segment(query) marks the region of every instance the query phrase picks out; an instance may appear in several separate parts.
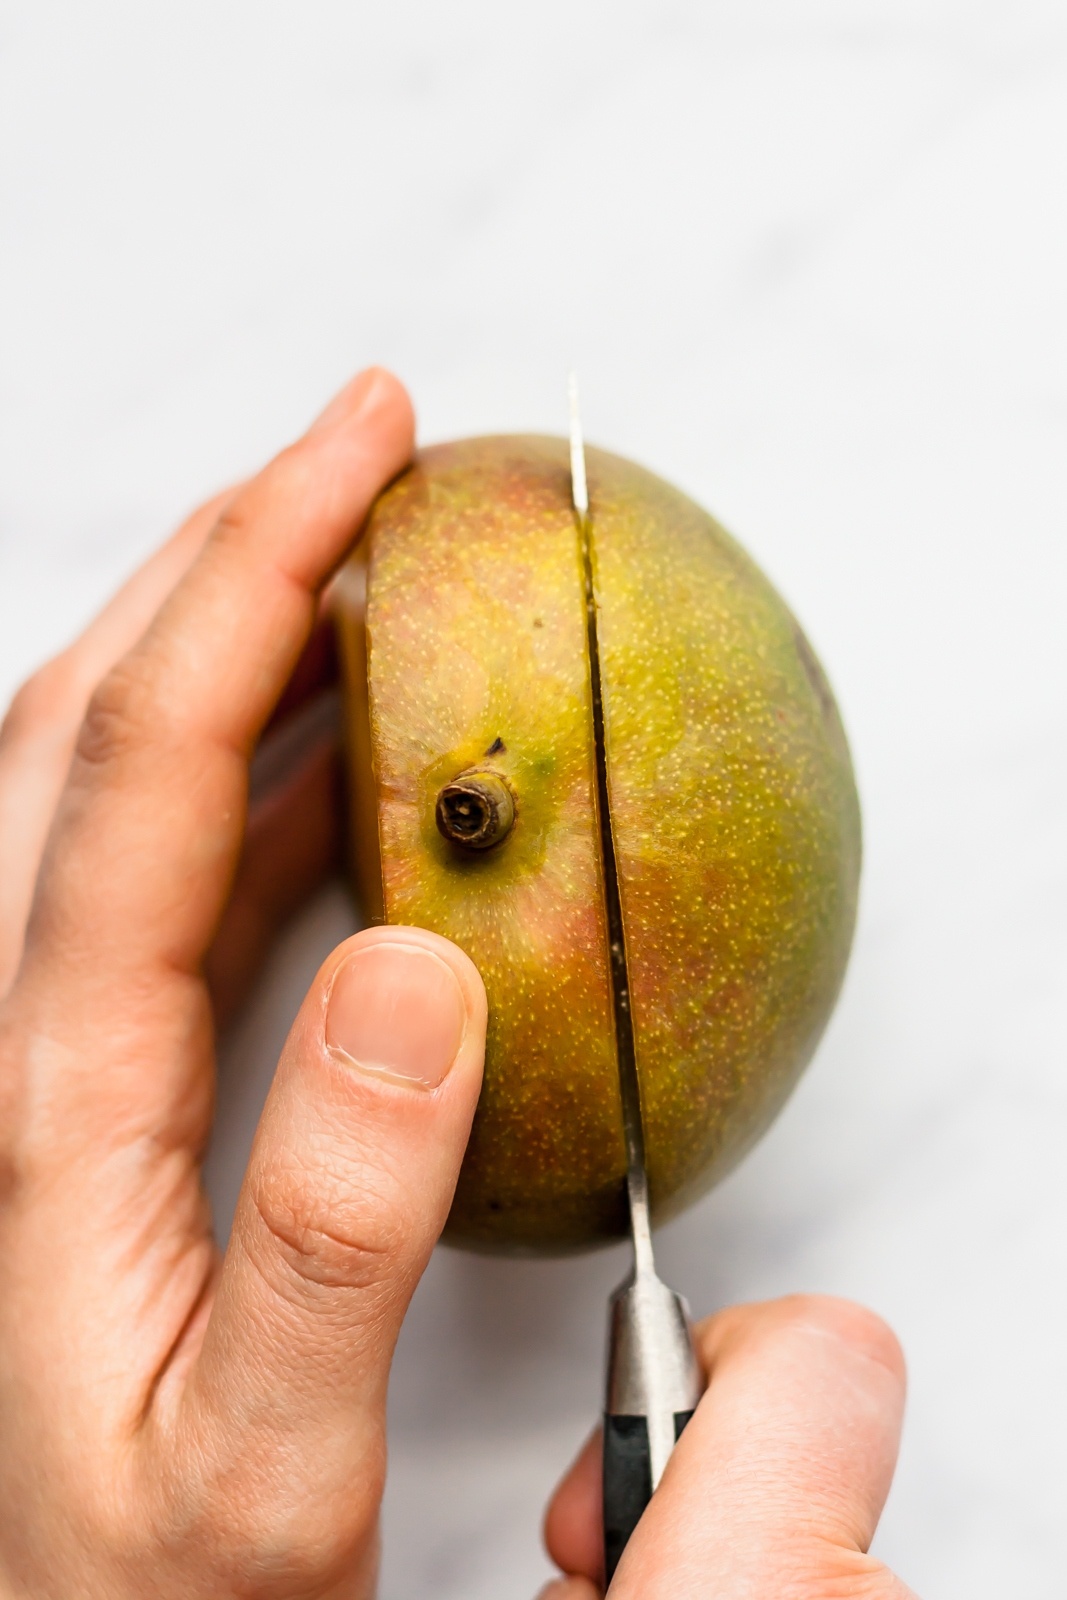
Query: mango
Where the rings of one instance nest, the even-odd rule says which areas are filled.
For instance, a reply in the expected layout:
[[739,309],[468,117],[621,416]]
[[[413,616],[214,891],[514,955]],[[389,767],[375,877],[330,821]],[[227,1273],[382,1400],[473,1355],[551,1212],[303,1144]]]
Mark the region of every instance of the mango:
[[[342,572],[334,592],[344,665],[355,887],[371,919],[430,927],[458,943],[481,969],[490,1002],[485,1080],[446,1235],[475,1249],[559,1253],[613,1239],[626,1231],[625,1164],[601,827],[611,828],[653,1217],[671,1216],[726,1174],[769,1124],[813,1052],[839,992],[853,932],[860,861],[860,814],[846,739],[827,679],[797,622],[757,566],[703,509],[640,466],[594,448],[586,452],[591,506],[587,557],[572,509],[567,443],[548,437],[479,438],[428,448],[378,499],[359,550]],[[599,815],[591,682],[600,681],[608,816]],[[589,639],[586,580],[592,580],[595,632]]]

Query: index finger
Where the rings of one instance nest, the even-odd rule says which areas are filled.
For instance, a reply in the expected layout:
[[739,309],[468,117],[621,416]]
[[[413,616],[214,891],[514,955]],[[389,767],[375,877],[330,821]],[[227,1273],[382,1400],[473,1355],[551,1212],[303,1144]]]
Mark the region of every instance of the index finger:
[[307,434],[243,487],[225,507],[203,550],[138,644],[105,678],[90,702],[49,844],[27,939],[27,977],[41,959],[67,967],[75,981],[107,954],[111,1009],[124,972],[140,983],[147,971],[196,974],[226,899],[243,829],[249,754],[314,625],[317,592],[350,546],[376,494],[405,465],[413,446],[413,415],[406,392],[393,376],[374,368],[352,380]]
[[[697,1337],[710,1385],[671,1456],[664,1476],[624,1554],[610,1593],[647,1600],[698,1592],[732,1600],[755,1594],[877,1594],[887,1600],[906,1600],[909,1592],[866,1555],[892,1479],[899,1441],[905,1386],[902,1355],[893,1334],[877,1317],[855,1304],[819,1296],[793,1296],[776,1302],[731,1308],[701,1325]],[[565,1571],[601,1581],[600,1440],[589,1442],[555,1496],[547,1514],[545,1536],[550,1554]]]

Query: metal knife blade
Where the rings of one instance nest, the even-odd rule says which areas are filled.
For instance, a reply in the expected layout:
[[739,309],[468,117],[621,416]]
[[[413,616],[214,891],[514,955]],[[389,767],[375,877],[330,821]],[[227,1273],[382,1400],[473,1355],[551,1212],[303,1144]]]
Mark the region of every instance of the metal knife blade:
[[569,383],[572,500],[580,537],[585,593],[597,785],[596,789],[624,1138],[627,1158],[627,1190],[634,1257],[633,1270],[611,1297],[610,1307],[603,1463],[605,1569],[608,1582],[647,1502],[659,1484],[674,1444],[697,1404],[703,1385],[684,1301],[659,1280],[654,1266],[642,1116],[617,864],[611,824],[600,651],[595,590],[595,553],[576,376]]

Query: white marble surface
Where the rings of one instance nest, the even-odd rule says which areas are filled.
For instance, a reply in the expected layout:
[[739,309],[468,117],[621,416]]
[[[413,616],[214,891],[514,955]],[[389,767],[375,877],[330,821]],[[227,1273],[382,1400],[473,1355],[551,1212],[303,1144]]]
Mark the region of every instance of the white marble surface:
[[[664,1268],[699,1308],[804,1287],[860,1296],[892,1319],[910,1356],[912,1394],[903,1459],[878,1546],[927,1600],[1050,1600],[1063,1594],[1067,1160],[1067,822],[1067,469],[1067,11],[1053,0],[544,0],[535,8],[478,3],[107,0],[3,0],[0,25],[0,697],[77,626],[192,500],[262,460],[361,362],[392,363],[414,389],[424,438],[527,427],[562,430],[565,367],[580,366],[589,436],[673,477],[719,513],[766,566],[805,621],[841,694],[866,805],[867,861],[861,924],[846,994],[816,1062],[779,1124],[734,1179],[662,1236]],[[439,1254],[416,1301],[395,1374],[384,1597],[527,1600],[548,1568],[537,1541],[541,1500],[597,1407],[603,1302],[620,1257],[530,1266]],[[337,895],[315,907],[278,955],[259,1007],[229,1049],[211,1181],[224,1219],[261,1089],[305,979],[348,918]]]

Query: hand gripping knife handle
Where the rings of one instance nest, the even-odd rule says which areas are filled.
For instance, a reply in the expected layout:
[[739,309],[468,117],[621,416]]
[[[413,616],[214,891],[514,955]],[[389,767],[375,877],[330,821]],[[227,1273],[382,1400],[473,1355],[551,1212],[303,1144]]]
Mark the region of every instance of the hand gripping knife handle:
[[684,1301],[664,1284],[649,1265],[639,1266],[611,1298],[609,1314],[609,1347],[603,1441],[603,1523],[606,1584],[610,1583],[629,1538],[661,1478],[670,1452],[693,1412],[704,1386]]

